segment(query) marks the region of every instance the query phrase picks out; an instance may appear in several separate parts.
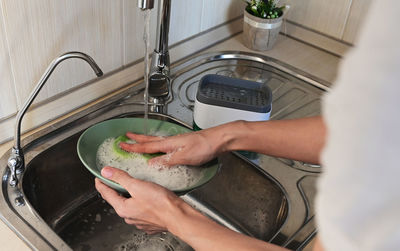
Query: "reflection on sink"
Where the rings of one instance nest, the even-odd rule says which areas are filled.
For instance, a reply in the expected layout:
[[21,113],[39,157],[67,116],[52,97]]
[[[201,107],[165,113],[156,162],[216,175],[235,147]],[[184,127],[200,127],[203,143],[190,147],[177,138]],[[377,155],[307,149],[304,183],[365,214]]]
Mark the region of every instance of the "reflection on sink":
[[[23,190],[28,201],[49,226],[73,249],[86,249],[99,250],[119,247],[123,245],[148,245],[143,240],[148,238],[140,231],[124,223],[123,219],[119,218],[108,204],[98,196],[94,187],[94,177],[81,163],[76,153],[76,145],[80,132],[67,139],[56,144],[38,155],[29,162],[23,181]],[[272,181],[249,164],[232,154],[226,154],[220,158],[221,168],[215,179],[204,186],[186,195],[185,199],[199,209],[205,208],[205,213],[211,212],[211,217],[218,214],[217,222],[221,217],[228,226],[235,226],[236,230],[267,240],[275,234],[283,224],[287,210],[286,198],[282,190]],[[159,237],[174,240],[175,245],[183,247],[187,245],[170,236]],[[151,115],[152,118],[166,120],[166,116]],[[136,239],[136,243],[131,240]]]
[[[37,133],[24,141],[25,160],[27,168],[17,188],[9,187],[7,182],[10,176],[7,166],[8,153],[0,158],[0,170],[2,174],[2,181],[0,201],[0,218],[22,239],[34,250],[86,250],[117,249],[124,250],[135,249],[140,245],[144,248],[161,246],[166,250],[192,250],[189,246],[170,234],[162,234],[146,238],[146,234],[126,224],[115,213],[110,206],[99,197],[94,187],[94,177],[83,167],[76,153],[76,144],[80,134],[87,128],[96,123],[116,117],[143,116],[143,93],[142,85],[135,85],[126,93],[118,94]],[[314,183],[319,172],[319,168],[295,161],[273,158],[265,155],[243,156],[237,153],[228,153],[219,158],[221,167],[219,172],[209,183],[181,197],[187,202],[217,222],[236,231],[283,246],[301,250],[316,233],[313,212]],[[198,81],[204,74],[215,73],[263,82],[271,87],[274,97],[271,119],[292,118],[319,114],[319,98],[324,89],[320,83],[273,59],[246,53],[231,52],[206,54],[191,58],[174,66],[171,70],[172,91],[167,104],[168,115],[152,114],[153,118],[165,120],[190,127],[192,120],[193,96],[196,90]]]

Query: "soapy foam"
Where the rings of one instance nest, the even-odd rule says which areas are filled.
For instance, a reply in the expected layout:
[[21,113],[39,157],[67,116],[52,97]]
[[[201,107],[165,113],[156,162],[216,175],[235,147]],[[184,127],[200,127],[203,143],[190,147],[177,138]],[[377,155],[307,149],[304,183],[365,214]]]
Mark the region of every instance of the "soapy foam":
[[[180,165],[171,167],[167,167],[159,165],[153,166],[148,166],[146,157],[145,159],[142,154],[136,153],[131,153],[129,157],[119,156],[113,149],[113,145],[115,138],[108,138],[98,148],[96,159],[99,170],[105,166],[109,166],[121,169],[127,172],[132,176],[138,179],[154,182],[171,190],[175,190],[184,189],[197,183],[203,176],[204,169],[197,167],[191,167]],[[170,158],[170,154],[165,157]]]

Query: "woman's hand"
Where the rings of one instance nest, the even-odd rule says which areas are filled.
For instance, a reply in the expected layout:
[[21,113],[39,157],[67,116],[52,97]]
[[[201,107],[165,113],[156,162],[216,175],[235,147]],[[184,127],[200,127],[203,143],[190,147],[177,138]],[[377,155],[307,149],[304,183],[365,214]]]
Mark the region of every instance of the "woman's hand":
[[103,198],[105,200],[112,206],[120,217],[124,218],[126,223],[133,225],[149,234],[153,234],[159,232],[168,231],[168,221],[175,218],[174,213],[179,211],[180,206],[185,203],[172,192],[156,184],[136,179],[132,177],[124,171],[110,167],[104,167],[101,172],[102,176],[103,176],[118,183],[127,190],[132,197],[128,198],[119,195],[116,191],[104,184],[98,179],[96,177],[95,184],[96,188]]
[[197,211],[183,201],[170,191],[156,184],[132,178],[129,174],[121,170],[110,167],[104,167],[101,172],[103,176],[117,182],[127,190],[132,197],[128,198],[122,197],[114,190],[103,184],[97,177],[95,181],[96,188],[102,196],[115,210],[120,217],[124,218],[126,223],[134,225],[149,234],[152,234],[163,231],[168,231],[177,236],[196,250],[230,250],[234,251],[245,250],[266,251],[264,250],[279,251],[287,250],[279,247],[238,233],[228,229],[218,224]]
[[149,161],[149,165],[163,165],[167,166],[182,165],[200,165],[215,158],[220,152],[218,140],[216,141],[211,130],[202,131],[190,133],[167,137],[161,137],[141,135],[128,132],[126,136],[137,142],[136,144],[120,143],[120,147],[125,150],[130,152],[153,153],[162,152],[167,154],[152,159]]
[[319,163],[319,159],[320,153],[325,142],[326,129],[321,116],[287,120],[263,121],[254,122],[236,121],[196,132],[163,138],[127,133],[128,137],[138,142],[138,144],[133,144],[121,143],[120,145],[124,150],[133,152],[152,153],[163,152],[168,154],[150,160],[150,165],[157,161],[164,165],[170,166],[179,164],[194,165],[199,165],[214,158],[219,154],[223,152],[241,150],[251,151],[278,157],[293,159],[315,164]]

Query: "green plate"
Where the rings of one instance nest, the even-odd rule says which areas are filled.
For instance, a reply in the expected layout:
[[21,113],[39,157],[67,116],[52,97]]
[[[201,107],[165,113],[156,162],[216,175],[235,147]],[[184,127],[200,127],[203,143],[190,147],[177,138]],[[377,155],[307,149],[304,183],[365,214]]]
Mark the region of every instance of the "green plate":
[[[119,184],[103,177],[100,173],[101,169],[98,168],[96,164],[96,156],[98,148],[103,142],[105,139],[122,135],[129,131],[130,132],[142,134],[144,133],[144,118],[120,118],[101,122],[87,129],[80,137],[77,144],[77,150],[79,158],[87,169],[104,183],[118,191],[124,193],[128,192]],[[191,130],[185,127],[172,123],[159,120],[149,119],[147,124],[149,132],[157,132],[169,136],[191,132]],[[184,193],[196,188],[206,183],[214,177],[218,170],[218,164],[216,160],[214,160],[202,166],[205,170],[203,173],[203,177],[195,184],[186,188],[172,191],[178,193]]]

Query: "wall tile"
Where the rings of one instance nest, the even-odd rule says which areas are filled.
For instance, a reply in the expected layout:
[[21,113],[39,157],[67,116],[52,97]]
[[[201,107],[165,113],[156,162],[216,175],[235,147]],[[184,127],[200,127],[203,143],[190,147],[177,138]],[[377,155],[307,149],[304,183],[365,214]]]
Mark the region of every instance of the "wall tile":
[[[194,35],[200,32],[203,1],[185,0],[172,0],[169,39],[169,43],[170,45]],[[142,11],[137,8],[137,2],[130,0],[123,0],[124,8],[124,44],[125,56],[124,65],[144,57],[144,52],[143,32],[144,28],[144,17]],[[150,29],[151,33],[150,43],[152,50],[154,49],[156,40],[157,19],[158,11],[158,1],[155,1],[155,6],[151,13]]]
[[281,32],[309,44],[312,44],[317,47],[330,52],[336,55],[344,56],[351,47],[350,45],[346,44],[339,40],[326,36],[322,34],[294,24],[290,22],[284,22]]
[[14,90],[14,85],[9,57],[8,48],[4,26],[3,19],[2,10],[0,5],[0,90],[0,119],[13,113],[17,110],[15,93]]
[[203,1],[191,0],[172,0],[170,30],[169,44],[171,45],[177,42],[199,33],[201,30],[201,24]]
[[202,22],[201,27],[201,31],[204,31],[242,15],[246,5],[245,1],[233,0],[217,0],[219,1],[211,0],[203,0]]
[[[137,6],[137,1],[127,0],[123,0],[123,18],[124,56],[124,65],[128,64],[137,60],[144,57],[144,53],[145,47],[143,39],[144,27],[144,13]],[[157,21],[158,5],[158,1],[155,1],[154,9],[151,10],[150,27],[150,45],[153,52],[155,45],[156,33]]]
[[287,0],[279,2],[286,3],[291,6],[287,14],[287,19],[302,25],[339,39],[341,40],[349,11],[350,10],[351,0],[292,0],[294,1]]
[[[171,45],[196,34],[200,33],[203,1],[185,0],[172,0],[169,39],[169,44]],[[144,29],[144,17],[142,12],[137,7],[136,1],[128,0],[124,0],[124,32],[125,41],[124,43],[125,55],[124,65],[144,57],[144,54],[143,29]],[[151,17],[150,26],[151,34],[150,43],[152,50],[154,49],[156,40],[157,19],[158,11],[158,1],[155,1],[155,7],[151,12]]]
[[354,43],[356,39],[363,22],[365,18],[368,13],[368,10],[372,2],[371,0],[352,0],[352,3],[349,15],[343,36],[343,40],[350,43]]
[[[6,1],[2,0],[2,5],[6,30],[10,51],[11,65],[13,69],[15,82],[17,89],[17,105],[21,106],[36,83],[53,58],[67,51],[75,50],[85,52],[92,56],[105,73],[122,66],[122,0],[87,0],[83,1],[77,0],[40,0],[30,1],[20,0]],[[42,100],[51,96],[69,89],[95,77],[88,65],[84,62],[73,59],[62,63],[54,73],[38,98]]]

